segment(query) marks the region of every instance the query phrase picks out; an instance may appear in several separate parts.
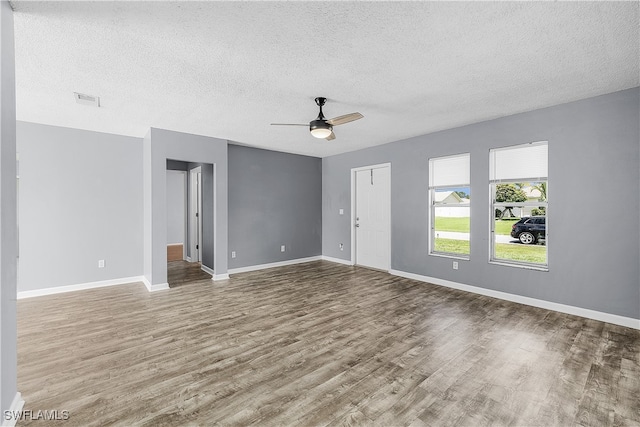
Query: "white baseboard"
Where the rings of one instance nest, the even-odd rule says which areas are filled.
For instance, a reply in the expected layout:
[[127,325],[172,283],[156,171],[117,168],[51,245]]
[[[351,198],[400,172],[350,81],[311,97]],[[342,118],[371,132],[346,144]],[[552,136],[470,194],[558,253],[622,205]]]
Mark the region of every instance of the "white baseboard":
[[390,274],[419,281],[482,295],[513,302],[545,309],[578,316],[636,329],[640,329],[640,319],[636,319],[597,311],[533,298],[463,284],[442,279],[436,278],[395,270],[389,270]]
[[190,263],[192,262],[192,261],[191,257],[187,256],[186,255],[185,260]]
[[213,276],[215,276],[214,270],[202,264],[201,265],[201,270]]
[[7,410],[3,410],[3,417],[2,427],[11,427],[15,426],[19,418],[25,402],[21,397],[21,393],[17,392],[16,393],[9,409]]
[[355,264],[350,260],[345,260],[337,258],[326,256],[324,255],[320,258],[323,260],[336,263],[342,264],[350,266],[352,266]]
[[227,280],[230,278],[229,275],[230,274],[213,274],[212,279],[214,281]]
[[78,284],[32,290],[22,291],[17,292],[17,299],[21,299],[42,296],[68,292],[111,286],[134,283],[137,282],[144,282],[145,280],[143,276],[133,276],[135,277],[130,277],[114,279]]
[[228,270],[229,274],[234,274],[247,272],[265,269],[270,268],[279,267],[297,264],[320,260],[323,258],[320,256],[314,256],[312,257],[302,258],[271,263],[250,266],[231,269]]
[[149,292],[154,292],[159,291],[166,290],[170,289],[168,283],[155,284],[151,284],[146,278],[147,277],[142,277],[142,281],[146,287]]

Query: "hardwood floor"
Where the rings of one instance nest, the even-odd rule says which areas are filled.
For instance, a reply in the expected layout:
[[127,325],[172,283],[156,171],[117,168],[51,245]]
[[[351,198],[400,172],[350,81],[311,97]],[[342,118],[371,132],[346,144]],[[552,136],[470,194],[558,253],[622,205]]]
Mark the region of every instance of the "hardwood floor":
[[[291,426],[344,425],[477,426],[481,425],[544,426],[619,426],[640,424],[640,331],[421,283],[375,271],[321,261],[236,275],[226,282],[198,281],[162,292],[148,293],[141,283],[18,300],[18,387],[26,401],[24,410],[69,410],[70,420],[47,423],[69,426],[244,425]],[[39,421],[20,420],[18,425],[48,425]]]
[[167,262],[167,280],[170,287],[173,288],[185,284],[187,284],[205,280],[209,280],[213,277],[201,269],[201,264],[197,262],[192,263],[182,260],[178,260],[174,261]]

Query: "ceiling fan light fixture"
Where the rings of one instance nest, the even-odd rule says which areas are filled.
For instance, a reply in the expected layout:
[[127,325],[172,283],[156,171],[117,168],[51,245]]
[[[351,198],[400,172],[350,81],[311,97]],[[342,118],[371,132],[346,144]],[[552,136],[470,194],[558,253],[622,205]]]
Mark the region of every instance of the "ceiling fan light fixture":
[[323,139],[327,138],[332,132],[332,126],[327,123],[323,120],[315,120],[310,123],[310,131],[312,135],[316,138]]
[[[326,119],[321,108],[326,104],[326,98],[322,97],[317,97],[315,101],[319,108],[319,113],[316,119],[310,122],[309,123],[309,130],[313,137],[330,141],[336,139],[336,136],[333,132],[333,127],[351,122],[363,118],[362,114],[356,112],[332,118],[333,119]],[[271,125],[286,126],[306,126],[306,124],[296,123],[271,123]]]

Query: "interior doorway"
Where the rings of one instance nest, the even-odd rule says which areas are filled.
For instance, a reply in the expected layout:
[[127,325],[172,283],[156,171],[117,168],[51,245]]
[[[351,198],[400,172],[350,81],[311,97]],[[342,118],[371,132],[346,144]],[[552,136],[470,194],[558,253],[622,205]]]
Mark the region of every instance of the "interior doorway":
[[391,169],[390,164],[376,165],[352,169],[352,213],[353,217],[352,238],[352,259],[356,265],[387,271],[390,270],[390,190]]
[[213,275],[214,247],[214,229],[213,225],[214,211],[214,165],[210,164],[167,159],[167,284],[172,288],[186,283],[204,280],[211,280]]

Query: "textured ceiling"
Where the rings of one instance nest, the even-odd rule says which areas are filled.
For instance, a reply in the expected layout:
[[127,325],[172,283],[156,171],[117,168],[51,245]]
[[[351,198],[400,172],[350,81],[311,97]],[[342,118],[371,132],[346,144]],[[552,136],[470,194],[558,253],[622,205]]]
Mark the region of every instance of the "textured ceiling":
[[[639,31],[638,2],[570,2],[371,2],[33,2],[13,1],[16,44],[17,118],[21,120],[141,137],[152,127],[212,136],[252,146],[321,157],[633,87],[639,85]],[[318,114],[313,99],[319,95],[329,98],[324,113],[329,118],[358,110],[365,118],[336,128],[337,140],[315,140],[304,127],[272,127],[271,122],[307,123]],[[100,96],[101,109],[75,104],[73,91]]]

